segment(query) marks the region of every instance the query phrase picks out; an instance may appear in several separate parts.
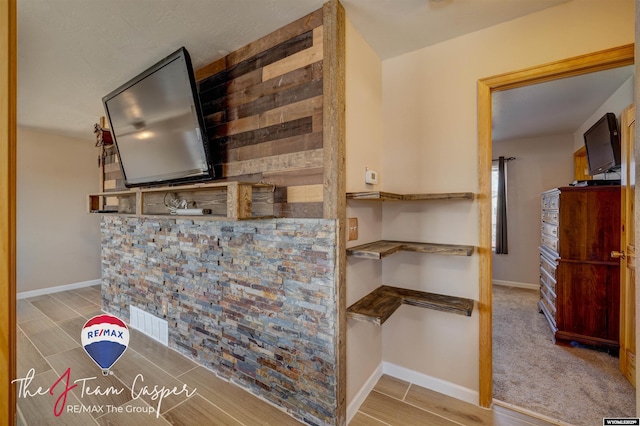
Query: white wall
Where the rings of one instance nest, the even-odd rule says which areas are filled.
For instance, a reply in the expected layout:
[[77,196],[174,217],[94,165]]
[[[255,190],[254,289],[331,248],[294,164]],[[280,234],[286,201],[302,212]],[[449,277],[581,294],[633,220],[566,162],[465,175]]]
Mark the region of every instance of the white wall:
[[[477,80],[495,75],[634,42],[634,0],[595,1],[574,0],[515,20],[384,61],[382,65],[384,134],[383,165],[382,174],[387,192],[438,192],[477,191]],[[450,384],[450,394],[456,393],[455,388],[476,392],[478,388],[479,335],[477,309],[470,318],[403,306],[383,327],[383,360]],[[383,206],[383,237],[445,243],[478,244],[478,217],[476,204],[465,202],[440,202],[406,207],[389,203]],[[478,299],[478,257],[463,258],[405,253],[384,260],[383,281],[389,284]]]
[[97,149],[90,140],[72,139],[18,127],[17,145],[17,293],[100,279],[100,230],[99,217],[86,214],[86,194],[98,191]]
[[493,157],[504,156],[517,158],[507,163],[507,181],[509,254],[503,255],[493,254],[493,279],[512,283],[529,284],[535,287],[539,286],[539,264],[538,247],[540,246],[541,208],[541,192],[560,186],[566,186],[573,181],[573,134],[566,134],[496,142],[493,143]]
[[[379,190],[383,177],[375,187],[364,183],[365,166],[377,171],[382,170],[382,69],[381,60],[347,19],[346,28],[346,185],[348,192]],[[347,326],[347,404],[351,403],[382,361],[381,340],[381,327],[349,319]],[[346,270],[347,306],[352,304],[381,285],[381,262],[349,257]],[[349,247],[381,239],[381,229],[382,209],[381,204],[376,202],[350,201],[347,206],[347,217],[356,217],[359,222],[359,239],[348,243]]]

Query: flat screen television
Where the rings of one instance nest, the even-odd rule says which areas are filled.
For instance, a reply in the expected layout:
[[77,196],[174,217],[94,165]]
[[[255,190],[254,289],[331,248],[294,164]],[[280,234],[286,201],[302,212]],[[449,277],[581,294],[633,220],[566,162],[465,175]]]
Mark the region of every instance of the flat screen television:
[[214,176],[209,146],[190,57],[186,49],[182,47],[102,98],[119,158],[126,187],[166,185],[211,180]]
[[593,176],[604,173],[620,165],[620,142],[617,121],[615,114],[611,113],[607,113],[583,134],[589,167],[589,174]]

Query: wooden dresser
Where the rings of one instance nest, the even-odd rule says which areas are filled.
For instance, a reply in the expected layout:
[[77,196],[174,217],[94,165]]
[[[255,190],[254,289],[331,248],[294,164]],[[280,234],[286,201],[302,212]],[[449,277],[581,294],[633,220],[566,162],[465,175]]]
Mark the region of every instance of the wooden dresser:
[[555,341],[573,342],[604,347],[617,350],[619,346],[619,325],[620,281],[619,260],[609,257],[612,250],[620,250],[620,186],[592,186],[588,187],[562,187],[542,193],[542,215],[540,261],[540,295],[539,308],[545,315],[554,334]]

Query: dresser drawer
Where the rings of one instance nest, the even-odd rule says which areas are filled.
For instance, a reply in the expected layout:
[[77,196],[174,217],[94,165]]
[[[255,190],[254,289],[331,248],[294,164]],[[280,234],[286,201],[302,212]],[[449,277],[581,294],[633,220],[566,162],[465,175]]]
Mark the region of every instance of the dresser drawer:
[[541,230],[543,234],[546,234],[557,238],[558,236],[558,225],[544,222],[542,224]]
[[542,212],[542,221],[547,223],[556,224],[556,226],[559,222],[559,215],[558,211],[548,210],[546,210]]
[[547,299],[546,295],[542,294],[541,293],[540,301],[546,311],[547,314],[552,318],[549,318],[553,321],[554,325],[557,324],[556,309],[555,304],[553,304]]
[[542,208],[544,209],[548,209],[557,210],[559,206],[559,192],[555,192],[551,193],[543,194],[542,199]]
[[540,257],[540,265],[541,271],[544,271],[551,277],[555,280],[557,279],[556,271],[557,267],[557,264],[553,261],[549,259],[545,256],[541,254]]
[[552,308],[551,312],[555,312],[556,310],[556,295],[543,285],[541,288],[541,297],[545,299]]
[[541,292],[544,291],[549,295],[549,298],[553,300],[555,306],[556,290],[556,280],[544,270],[540,270],[540,274]]
[[542,235],[541,233],[541,244],[556,253],[558,252],[558,240],[557,238],[543,233]]

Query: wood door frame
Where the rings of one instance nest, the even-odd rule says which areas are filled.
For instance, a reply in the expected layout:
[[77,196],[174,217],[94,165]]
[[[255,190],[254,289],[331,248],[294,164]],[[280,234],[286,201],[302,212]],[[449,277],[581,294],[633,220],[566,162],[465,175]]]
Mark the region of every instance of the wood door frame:
[[0,424],[15,425],[16,401],[15,386],[10,383],[16,376],[16,321],[15,317],[16,297],[16,165],[17,89],[17,37],[16,0],[0,1],[0,150],[0,360]]
[[[621,146],[621,180],[622,186],[621,215],[621,237],[620,250],[625,252],[627,256],[620,258],[620,288],[621,300],[629,295],[631,287],[627,281],[627,268],[635,268],[636,253],[630,246],[635,247],[635,242],[628,244],[629,238],[635,237],[627,234],[630,227],[626,226],[630,217],[629,205],[635,206],[634,199],[636,194],[630,194],[627,189],[631,181],[635,184],[635,174],[632,181],[630,171],[627,165],[627,158],[631,155],[635,156],[635,150],[631,153],[631,136],[629,128],[635,121],[635,107],[633,103],[622,111],[620,122]],[[635,316],[635,306],[630,313],[628,309],[630,299],[626,299],[628,303],[620,305],[620,341],[619,364],[621,373],[636,387],[635,360],[635,347],[632,355],[633,359],[629,361],[627,352],[629,336],[627,325],[631,323],[631,313]],[[633,366],[632,372],[627,368],[630,361]],[[630,218],[634,224],[635,217]],[[635,295],[635,282],[633,286]],[[634,298],[633,305],[637,303]],[[635,341],[635,332],[633,338]]]
[[479,220],[479,299],[478,304],[479,322],[479,404],[483,407],[491,407],[493,395],[492,383],[493,377],[492,360],[492,268],[491,229],[491,183],[492,137],[492,93],[549,81],[630,65],[634,64],[634,43],[618,47],[494,76],[478,80],[478,198]]

